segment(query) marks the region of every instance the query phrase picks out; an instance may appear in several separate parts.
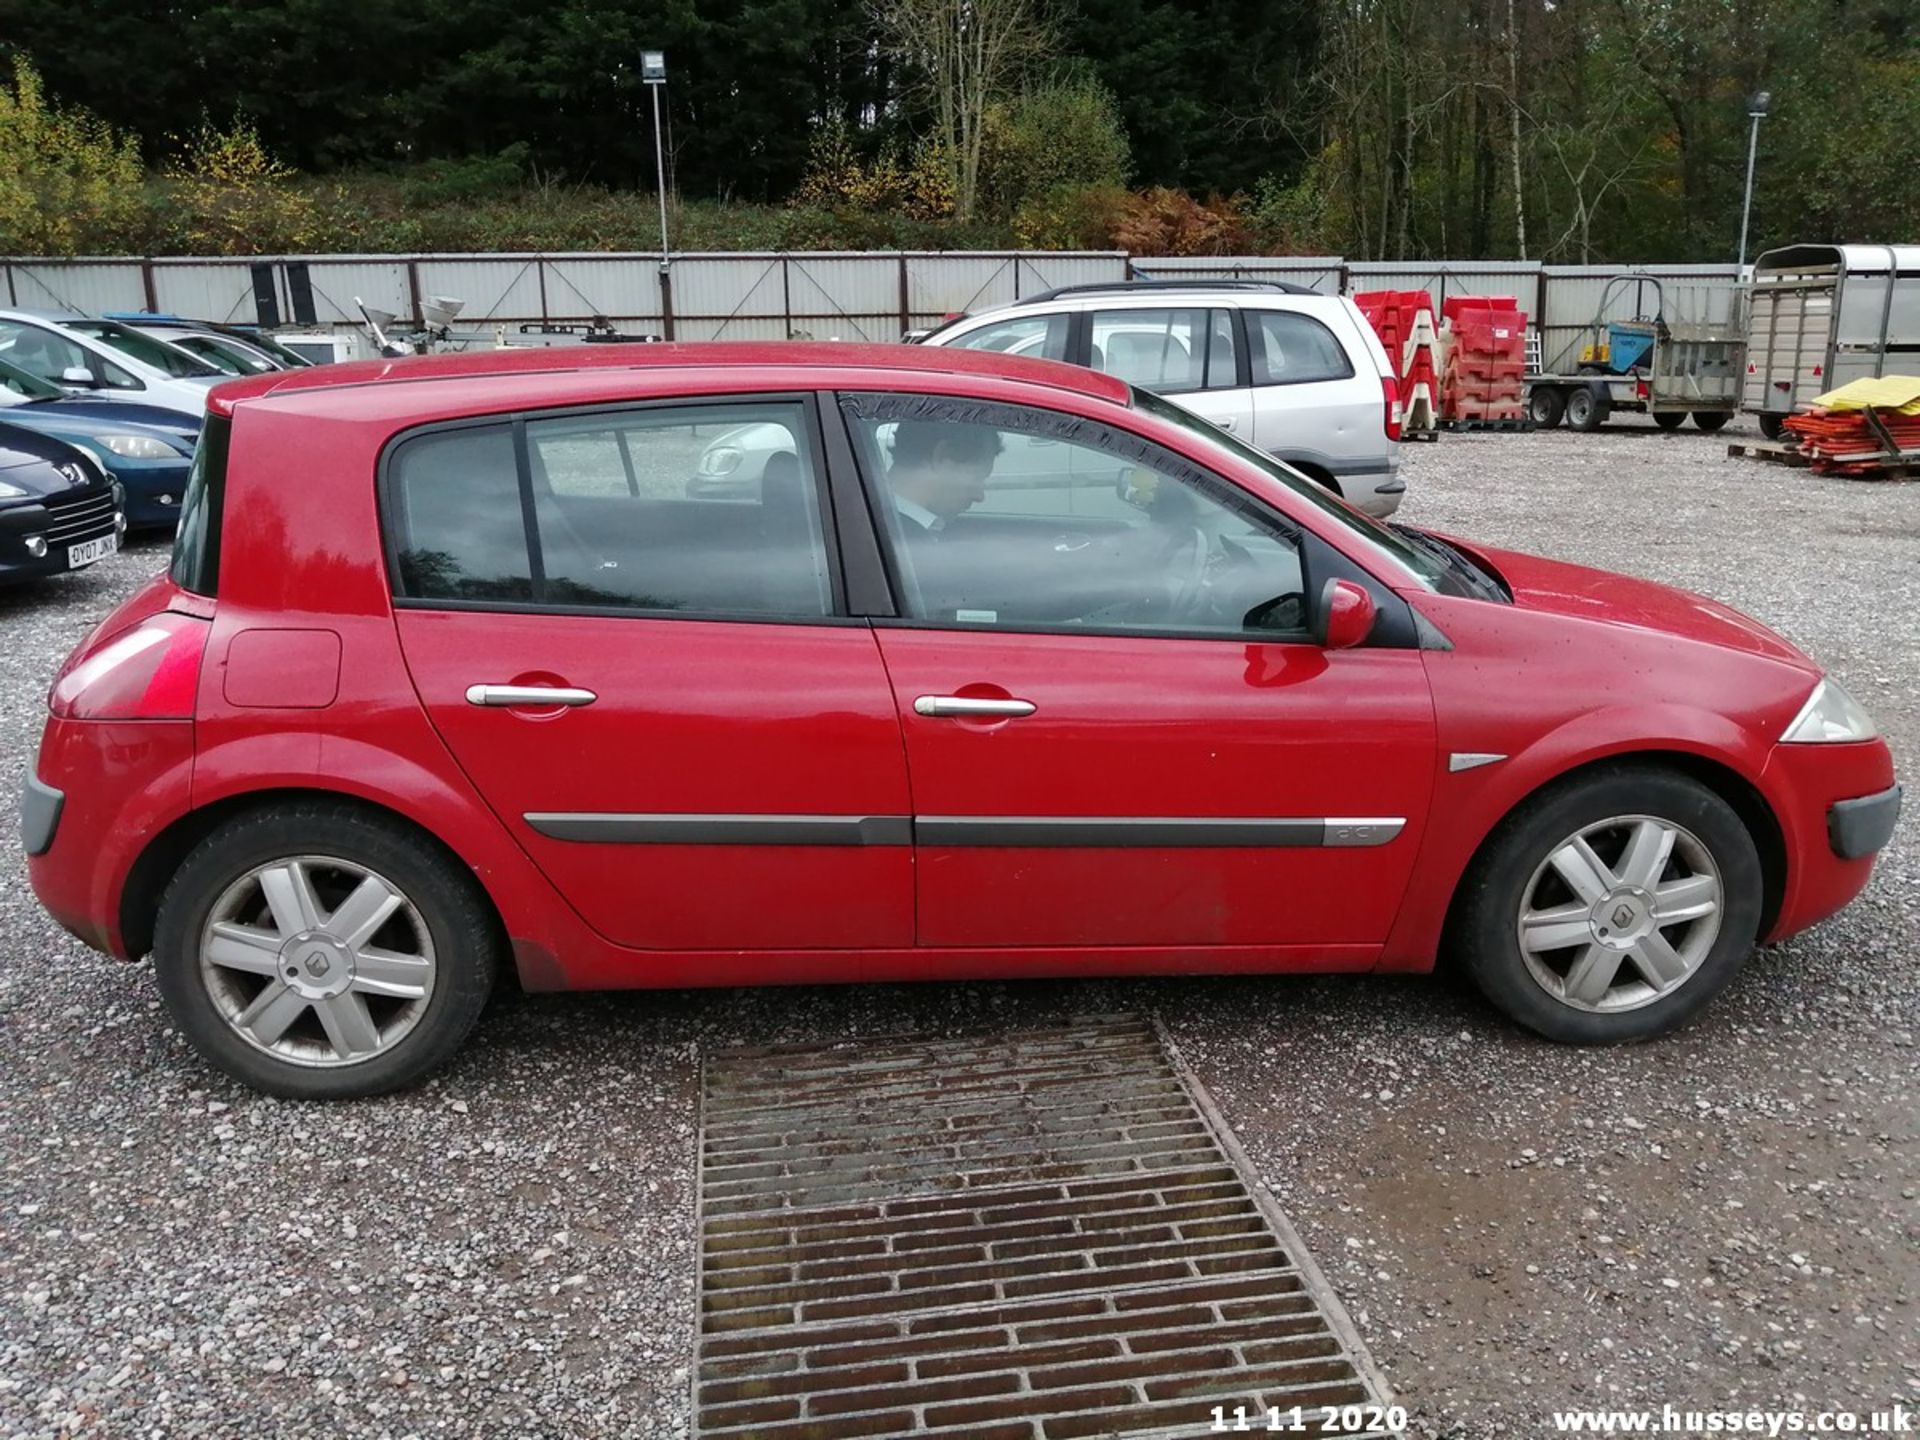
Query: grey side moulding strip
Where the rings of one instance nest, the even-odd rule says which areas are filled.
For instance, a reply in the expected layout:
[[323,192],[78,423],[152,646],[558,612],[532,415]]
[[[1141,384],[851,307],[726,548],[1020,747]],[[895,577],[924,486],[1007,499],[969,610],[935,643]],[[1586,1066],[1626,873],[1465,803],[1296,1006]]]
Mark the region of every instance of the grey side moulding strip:
[[647,814],[536,812],[523,817],[536,832],[558,840],[610,844],[895,846],[914,844],[943,847],[1008,848],[1350,848],[1385,845],[1400,833],[1406,821],[1396,817],[1255,818],[904,816]]

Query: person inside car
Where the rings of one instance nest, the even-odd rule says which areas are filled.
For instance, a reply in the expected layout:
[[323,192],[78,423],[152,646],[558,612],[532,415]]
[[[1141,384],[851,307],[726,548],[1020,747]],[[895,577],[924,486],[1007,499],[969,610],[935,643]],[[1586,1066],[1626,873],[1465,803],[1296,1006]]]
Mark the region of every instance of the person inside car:
[[985,499],[985,483],[1003,446],[1000,431],[986,426],[924,421],[902,421],[897,425],[893,439],[888,481],[897,513],[903,521],[903,532],[911,537],[938,534],[948,522]]

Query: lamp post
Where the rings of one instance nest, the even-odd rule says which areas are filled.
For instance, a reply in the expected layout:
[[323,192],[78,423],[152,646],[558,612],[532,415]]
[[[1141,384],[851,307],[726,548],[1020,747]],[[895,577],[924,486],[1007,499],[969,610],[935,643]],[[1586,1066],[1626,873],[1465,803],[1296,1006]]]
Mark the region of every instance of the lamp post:
[[651,90],[656,154],[656,184],[659,207],[662,258],[661,267],[664,272],[668,264],[668,233],[664,173],[664,155],[660,108],[660,94],[667,77],[664,51],[648,50],[641,53],[642,80]]
[[1758,132],[1761,120],[1769,113],[1771,100],[1770,92],[1760,91],[1750,96],[1748,108],[1751,124],[1738,258],[1738,266],[1744,269],[1753,188]]

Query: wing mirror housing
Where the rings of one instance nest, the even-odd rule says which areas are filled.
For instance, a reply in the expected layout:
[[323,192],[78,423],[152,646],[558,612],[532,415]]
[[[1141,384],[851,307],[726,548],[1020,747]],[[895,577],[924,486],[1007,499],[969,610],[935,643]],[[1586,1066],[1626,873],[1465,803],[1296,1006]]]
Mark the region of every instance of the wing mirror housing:
[[1336,578],[1327,580],[1321,591],[1313,619],[1313,637],[1323,649],[1338,650],[1356,647],[1364,643],[1371,633],[1377,619],[1377,609],[1370,593],[1362,586],[1350,580]]
[[70,366],[63,369],[59,383],[65,386],[93,389],[98,388],[98,382],[94,376],[87,368],[80,366]]

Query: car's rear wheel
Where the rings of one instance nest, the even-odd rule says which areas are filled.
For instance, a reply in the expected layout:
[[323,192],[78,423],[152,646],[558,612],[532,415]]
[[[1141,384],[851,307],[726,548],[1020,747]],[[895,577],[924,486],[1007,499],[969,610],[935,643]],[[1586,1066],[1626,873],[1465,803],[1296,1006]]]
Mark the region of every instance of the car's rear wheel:
[[344,1098],[381,1093],[413,1082],[448,1059],[467,1036],[486,1002],[502,949],[492,911],[463,867],[397,823],[345,806],[320,802],[243,815],[212,833],[189,855],[162,898],[155,931],[155,973],[168,1011],[197,1050],[227,1073],[269,1093],[304,1099]]
[[1657,411],[1652,414],[1653,422],[1659,429],[1669,431],[1676,430],[1680,428],[1687,418],[1687,412],[1675,411]]
[[1448,937],[1486,997],[1518,1022],[1549,1038],[1575,1043],[1612,1043],[1650,1038],[1686,1021],[1731,979],[1753,947],[1762,908],[1763,878],[1755,842],[1736,812],[1710,788],[1676,772],[1634,765],[1594,771],[1547,792],[1502,822],[1468,877]]

